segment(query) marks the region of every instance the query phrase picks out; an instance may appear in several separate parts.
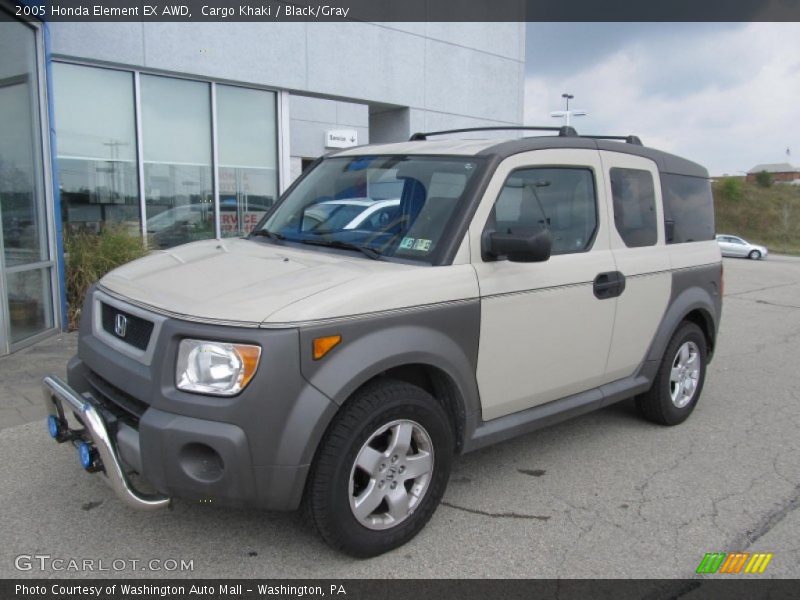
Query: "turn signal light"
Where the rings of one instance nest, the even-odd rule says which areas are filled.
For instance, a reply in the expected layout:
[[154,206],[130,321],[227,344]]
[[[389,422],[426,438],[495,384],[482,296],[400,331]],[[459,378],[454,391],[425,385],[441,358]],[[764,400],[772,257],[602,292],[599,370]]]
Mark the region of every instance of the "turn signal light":
[[327,354],[336,346],[340,343],[342,339],[341,335],[334,335],[313,339],[313,360],[319,360]]
[[243,366],[243,372],[240,385],[242,389],[246,387],[255,374],[259,361],[261,352],[261,348],[257,346],[238,344],[233,344],[234,347],[241,358]]

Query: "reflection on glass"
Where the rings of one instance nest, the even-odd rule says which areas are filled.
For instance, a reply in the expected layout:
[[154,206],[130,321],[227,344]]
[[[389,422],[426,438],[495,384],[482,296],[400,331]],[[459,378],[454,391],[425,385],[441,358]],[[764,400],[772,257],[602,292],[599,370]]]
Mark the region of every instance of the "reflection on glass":
[[141,79],[142,99],[143,152],[147,214],[147,230],[153,246],[164,248],[214,236],[214,205],[212,188],[210,114],[210,95],[209,84],[157,76],[143,75]]
[[276,95],[272,92],[222,85],[217,85],[217,131],[218,141],[221,232],[223,236],[239,236],[247,234],[273,204],[277,196],[277,144],[276,121]]
[[0,21],[0,215],[6,267],[38,262],[47,259],[47,249],[44,243],[43,196],[41,181],[41,154],[34,38],[33,31],[21,23]]
[[140,216],[137,179],[133,81],[132,74],[127,72],[59,63],[54,63],[53,70],[58,169],[63,221],[69,229],[87,228],[97,231],[105,221],[127,224],[133,234],[139,230]]
[[19,342],[41,331],[53,327],[50,282],[50,268],[43,268],[6,274],[8,308],[10,320],[10,340],[12,344]]

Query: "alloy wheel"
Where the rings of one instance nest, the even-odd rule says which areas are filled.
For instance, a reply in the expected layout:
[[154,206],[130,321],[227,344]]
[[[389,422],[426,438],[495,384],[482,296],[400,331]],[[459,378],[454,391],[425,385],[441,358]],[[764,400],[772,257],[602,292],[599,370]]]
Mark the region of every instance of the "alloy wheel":
[[691,402],[697,390],[701,367],[700,352],[696,343],[692,341],[687,341],[679,347],[672,364],[670,375],[670,396],[673,404],[678,408],[683,408]]
[[430,435],[419,423],[408,420],[396,420],[382,426],[372,433],[357,454],[351,470],[349,484],[349,499],[352,512],[362,526],[375,530],[387,529],[397,525],[409,517],[419,505],[428,489],[434,466],[434,451]]

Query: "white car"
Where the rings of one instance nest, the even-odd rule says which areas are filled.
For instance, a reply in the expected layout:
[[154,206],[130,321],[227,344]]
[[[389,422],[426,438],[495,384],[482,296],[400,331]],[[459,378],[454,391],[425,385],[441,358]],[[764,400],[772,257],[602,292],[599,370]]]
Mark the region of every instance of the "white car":
[[350,198],[352,199],[329,200],[318,203],[307,209],[304,214],[304,230],[316,230],[320,227],[327,231],[338,229],[344,230],[363,229],[374,231],[378,231],[396,218],[399,213],[400,199],[375,200],[368,198]]
[[768,255],[768,249],[764,246],[753,244],[739,237],[725,234],[719,234],[716,238],[723,256],[734,257],[745,257],[755,260],[765,259]]

